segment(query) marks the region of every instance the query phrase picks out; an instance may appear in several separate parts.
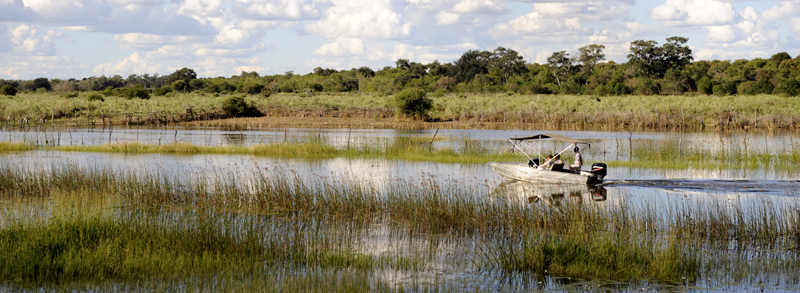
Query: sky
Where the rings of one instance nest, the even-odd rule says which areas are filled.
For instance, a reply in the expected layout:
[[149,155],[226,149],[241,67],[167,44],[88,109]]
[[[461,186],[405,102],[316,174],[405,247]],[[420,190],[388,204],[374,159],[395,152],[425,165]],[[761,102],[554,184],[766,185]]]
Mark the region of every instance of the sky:
[[452,62],[469,50],[493,50],[500,46],[519,51],[527,62],[545,63],[551,53],[564,50],[572,54],[587,44],[603,44],[608,60],[625,62],[631,40],[654,40],[662,45],[669,36],[688,36],[695,60],[768,58],[777,52],[787,52],[793,57],[800,55],[800,1],[694,0],[608,0],[590,1],[562,0],[230,0],[0,0],[0,79],[67,78],[140,74],[169,74],[183,67],[193,68],[200,77],[230,76],[246,71],[267,75],[288,73],[305,74],[317,67],[343,70],[365,66],[378,70],[401,58],[417,62]]

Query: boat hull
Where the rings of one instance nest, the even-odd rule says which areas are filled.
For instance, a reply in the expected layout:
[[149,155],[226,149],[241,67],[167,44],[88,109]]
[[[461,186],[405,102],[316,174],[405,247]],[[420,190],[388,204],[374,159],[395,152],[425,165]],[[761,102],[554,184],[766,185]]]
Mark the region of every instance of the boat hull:
[[492,162],[488,164],[499,174],[507,180],[514,180],[530,182],[553,183],[577,183],[587,184],[588,178],[592,173],[587,172],[581,172],[582,174],[546,170],[530,167],[527,164],[500,162]]

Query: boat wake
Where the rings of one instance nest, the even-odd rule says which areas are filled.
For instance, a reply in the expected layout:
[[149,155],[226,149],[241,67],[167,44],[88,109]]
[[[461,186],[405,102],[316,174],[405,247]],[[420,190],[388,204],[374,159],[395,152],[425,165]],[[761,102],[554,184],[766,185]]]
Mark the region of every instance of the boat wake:
[[672,180],[607,180],[602,184],[605,186],[623,186],[657,188],[670,190],[699,191],[707,192],[742,193],[758,193],[774,195],[793,196],[800,196],[800,180],[736,180],[714,179],[676,179]]

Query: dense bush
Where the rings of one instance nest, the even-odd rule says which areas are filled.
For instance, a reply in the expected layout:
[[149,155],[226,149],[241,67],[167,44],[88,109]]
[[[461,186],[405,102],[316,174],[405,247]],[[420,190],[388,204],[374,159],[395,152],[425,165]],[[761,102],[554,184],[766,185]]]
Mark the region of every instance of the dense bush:
[[139,85],[136,86],[131,88],[124,89],[123,92],[123,96],[127,99],[139,98],[140,99],[148,99],[150,98],[149,93],[143,86]]
[[259,84],[252,82],[246,82],[240,86],[238,90],[241,92],[251,95],[255,95],[260,94],[265,87],[264,85]]
[[796,96],[800,95],[800,82],[796,79],[789,79],[782,82],[774,89],[773,93],[783,96]]
[[427,112],[433,108],[433,103],[431,99],[427,97],[426,91],[419,89],[405,89],[394,96],[393,100],[400,113],[417,118],[423,118],[427,116]]
[[234,96],[229,98],[223,102],[222,108],[228,117],[246,117],[259,116],[263,115],[255,108],[255,106],[245,101],[244,97],[240,96]]
[[91,94],[87,97],[87,101],[97,101],[104,102],[104,99],[102,95],[96,92]]
[[183,80],[175,80],[171,85],[172,89],[177,92],[185,92],[189,91],[189,83]]
[[206,85],[205,90],[205,91],[209,93],[213,93],[232,92],[236,90],[236,87],[225,81],[220,81],[218,82],[214,82]]
[[66,98],[75,98],[79,96],[79,94],[75,92],[71,92],[73,93],[67,93],[63,95],[62,96]]
[[198,79],[194,79],[189,82],[190,89],[193,90],[203,90],[206,86],[206,84],[204,80]]
[[314,92],[322,92],[323,90],[323,85],[322,85],[318,83],[312,83],[308,85],[308,88],[312,90]]
[[172,88],[167,86],[162,86],[164,87],[157,88],[154,92],[153,94],[156,96],[163,96],[167,94],[168,93],[173,92]]
[[13,96],[17,95],[17,91],[15,87],[9,84],[7,84],[0,87],[0,95]]

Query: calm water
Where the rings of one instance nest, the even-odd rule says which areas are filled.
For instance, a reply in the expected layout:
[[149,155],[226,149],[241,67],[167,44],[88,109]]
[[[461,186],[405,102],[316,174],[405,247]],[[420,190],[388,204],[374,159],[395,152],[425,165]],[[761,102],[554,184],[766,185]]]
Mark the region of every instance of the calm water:
[[[434,130],[338,129],[303,129],[297,128],[230,131],[216,128],[200,129],[178,128],[86,128],[82,129],[42,127],[30,127],[26,128],[13,127],[0,130],[0,141],[21,141],[38,144],[73,145],[94,145],[119,142],[138,142],[148,144],[183,142],[205,146],[243,146],[301,140],[310,136],[321,137],[328,143],[338,147],[366,145],[393,139],[400,136],[416,137],[447,138],[436,140],[434,146],[458,145],[458,141],[465,139],[478,141],[492,148],[504,149],[509,147],[507,140],[510,137],[525,136],[552,132],[545,130],[466,130],[450,129]],[[686,147],[711,150],[728,149],[732,147],[747,151],[759,151],[782,152],[791,151],[800,147],[800,139],[788,133],[780,134],[754,133],[723,133],[623,132],[560,131],[558,133],[572,137],[591,141],[593,145],[588,152],[601,157],[605,156],[606,160],[626,158],[622,150],[628,148],[631,141],[641,140],[672,141]],[[546,147],[556,150],[560,145],[552,144]]]

